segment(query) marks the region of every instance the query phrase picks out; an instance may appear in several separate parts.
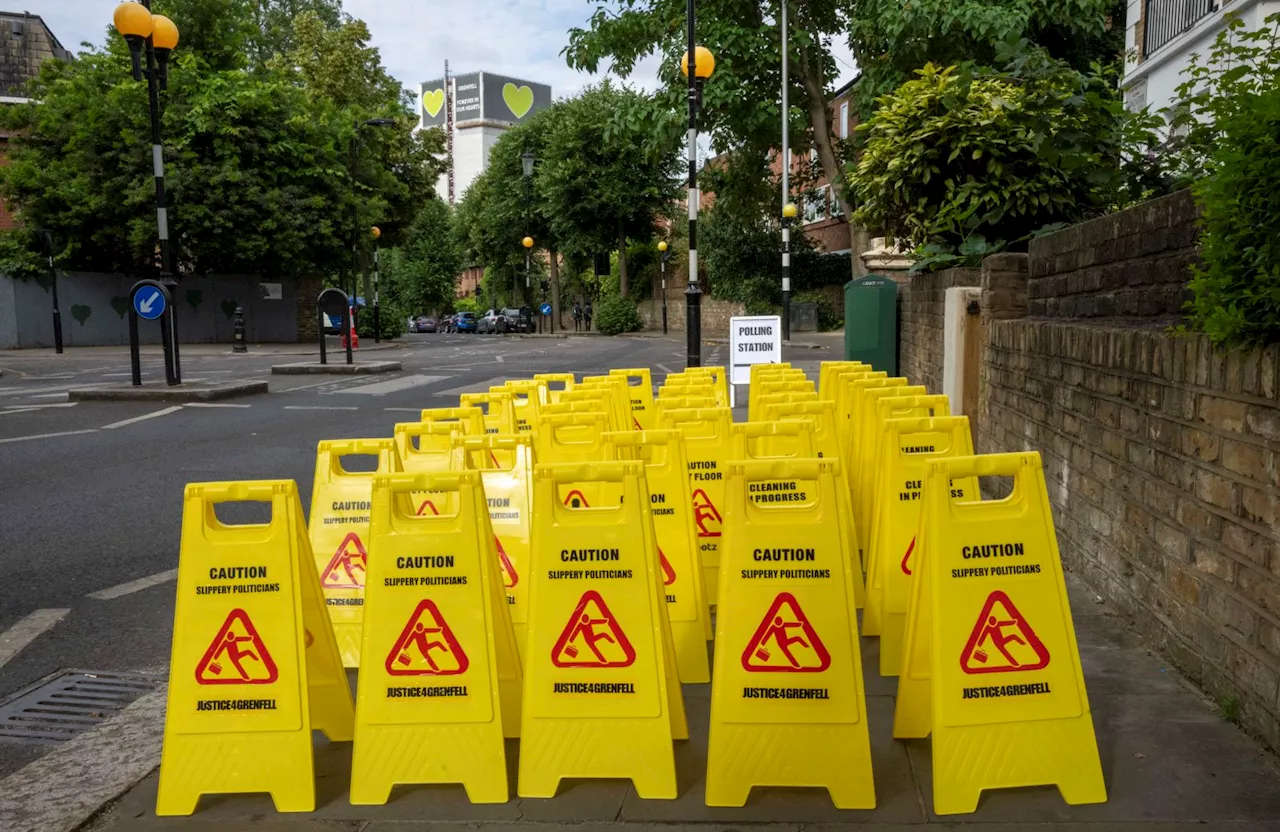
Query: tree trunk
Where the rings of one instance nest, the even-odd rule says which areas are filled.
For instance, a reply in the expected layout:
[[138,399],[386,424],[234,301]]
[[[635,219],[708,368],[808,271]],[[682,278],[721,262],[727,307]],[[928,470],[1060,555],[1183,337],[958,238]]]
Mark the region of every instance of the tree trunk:
[[621,222],[619,222],[618,230],[619,246],[618,252],[619,280],[619,288],[620,296],[624,298],[628,297],[628,277],[626,257],[626,236]]
[[832,129],[831,116],[825,96],[825,87],[820,60],[812,56],[808,48],[798,48],[797,52],[799,65],[797,73],[806,92],[807,109],[821,166],[824,176],[830,184],[832,193],[839,201],[849,232],[852,277],[860,277],[867,272],[859,255],[868,248],[867,233],[853,224],[851,217],[851,207],[845,191],[846,180],[839,161],[836,157],[832,140]]
[[563,330],[563,323],[560,316],[560,294],[558,258],[555,249],[549,249],[549,270],[551,290],[552,322],[556,329]]

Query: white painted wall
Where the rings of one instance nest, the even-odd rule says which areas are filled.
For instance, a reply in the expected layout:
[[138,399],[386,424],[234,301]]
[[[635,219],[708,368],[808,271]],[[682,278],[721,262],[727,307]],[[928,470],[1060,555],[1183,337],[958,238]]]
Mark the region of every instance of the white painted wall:
[[976,287],[952,287],[945,290],[944,301],[944,357],[942,392],[948,397],[952,415],[962,415],[965,411],[964,391],[966,374],[977,372],[977,367],[966,367],[965,347],[968,327],[977,325],[977,318],[968,314],[967,309],[969,302],[980,300],[981,290]]
[[1171,40],[1141,62],[1135,62],[1139,43],[1137,33],[1143,0],[1129,0],[1126,17],[1126,50],[1128,57],[1125,74],[1119,86],[1125,91],[1126,107],[1135,111],[1145,106],[1152,112],[1164,112],[1177,103],[1176,89],[1185,80],[1181,74],[1187,67],[1193,53],[1207,55],[1215,39],[1225,26],[1224,16],[1228,13],[1240,16],[1248,30],[1260,29],[1266,16],[1280,12],[1280,0],[1236,0],[1222,3],[1221,8],[1203,19],[1189,31]]

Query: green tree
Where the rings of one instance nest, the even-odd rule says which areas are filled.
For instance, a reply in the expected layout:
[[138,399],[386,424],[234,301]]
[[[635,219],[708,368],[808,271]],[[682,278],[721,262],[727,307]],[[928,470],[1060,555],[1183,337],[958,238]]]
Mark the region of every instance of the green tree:
[[383,271],[402,305],[414,314],[445,309],[453,302],[456,278],[463,270],[463,255],[454,229],[451,209],[439,199],[430,199],[403,235],[404,243],[383,255]]

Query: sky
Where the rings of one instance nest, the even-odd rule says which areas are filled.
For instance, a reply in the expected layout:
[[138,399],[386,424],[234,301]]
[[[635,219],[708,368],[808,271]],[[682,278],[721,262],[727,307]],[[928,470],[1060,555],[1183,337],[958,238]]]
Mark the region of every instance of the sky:
[[[353,16],[364,20],[389,72],[415,94],[419,82],[441,77],[445,58],[454,74],[481,70],[551,85],[555,98],[570,96],[595,80],[592,76],[569,69],[560,53],[567,43],[567,30],[585,25],[595,5],[586,0],[344,0],[344,9]],[[77,53],[83,40],[101,44],[117,0],[25,0],[25,10],[42,16],[63,46]],[[629,81],[640,88],[653,89],[657,84],[658,59],[651,56],[638,64]],[[843,43],[835,45],[839,74],[832,88],[845,84],[855,75],[851,56]]]

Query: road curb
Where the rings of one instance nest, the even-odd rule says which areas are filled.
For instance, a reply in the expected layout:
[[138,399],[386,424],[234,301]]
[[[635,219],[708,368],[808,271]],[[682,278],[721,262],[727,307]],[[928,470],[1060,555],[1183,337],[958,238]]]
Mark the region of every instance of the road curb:
[[230,382],[195,382],[171,387],[156,385],[136,387],[126,384],[80,389],[68,391],[68,401],[143,401],[166,402],[208,402],[249,395],[264,394],[268,392],[268,383],[264,381],[234,381]]
[[401,371],[402,361],[365,361],[351,364],[308,362],[274,365],[271,369],[272,375],[307,375],[322,374],[345,375],[365,375]]

